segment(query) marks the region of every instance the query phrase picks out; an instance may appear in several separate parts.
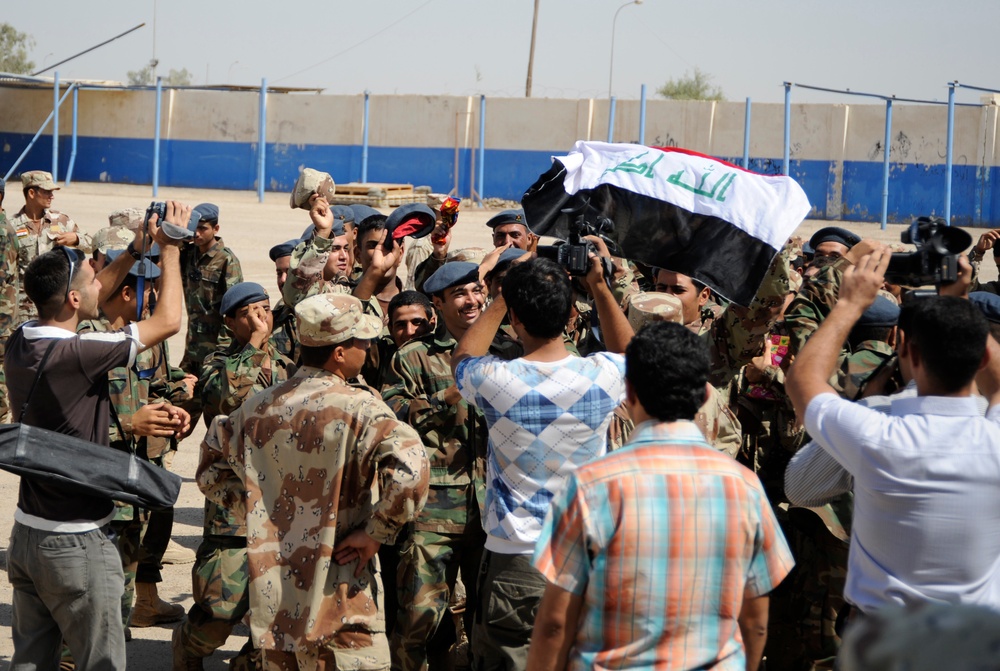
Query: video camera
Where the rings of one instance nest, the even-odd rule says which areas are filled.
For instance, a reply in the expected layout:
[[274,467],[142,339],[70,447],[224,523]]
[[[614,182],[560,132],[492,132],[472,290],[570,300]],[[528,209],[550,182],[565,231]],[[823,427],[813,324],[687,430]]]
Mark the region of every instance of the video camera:
[[189,240],[193,238],[193,232],[186,227],[177,226],[166,221],[166,202],[151,202],[145,213],[144,226],[145,231],[151,217],[155,212],[158,216],[158,225],[165,235],[174,240]]
[[917,250],[909,253],[893,253],[885,274],[886,281],[892,284],[911,286],[944,285],[958,281],[958,258],[972,243],[971,235],[961,229],[948,226],[942,217],[919,217],[913,221],[909,227],[900,234],[903,243],[916,245]]
[[[617,247],[606,235],[614,231],[614,222],[606,217],[594,214],[588,217],[590,209],[589,202],[585,201],[576,206],[559,210],[569,218],[569,240],[553,245],[545,245],[537,247],[537,256],[552,259],[564,268],[574,277],[586,276],[590,268],[589,253],[599,253],[595,245],[583,237],[592,235],[597,236],[604,240],[610,249]],[[609,258],[601,257],[605,280],[610,284],[614,266]]]

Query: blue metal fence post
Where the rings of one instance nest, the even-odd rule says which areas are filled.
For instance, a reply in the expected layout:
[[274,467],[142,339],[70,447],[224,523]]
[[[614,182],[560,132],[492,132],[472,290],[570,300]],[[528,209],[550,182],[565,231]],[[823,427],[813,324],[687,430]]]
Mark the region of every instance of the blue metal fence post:
[[152,194],[154,198],[158,196],[160,157],[161,129],[162,88],[162,78],[158,76],[156,79],[156,93],[155,97],[156,101],[154,128],[153,167],[153,192]]
[[954,120],[955,96],[956,81],[949,83],[947,118],[946,170],[945,179],[945,192],[944,217],[947,225],[951,225],[952,184],[953,160]]
[[608,144],[613,142],[616,105],[616,99],[613,95],[609,100],[609,120],[607,140]]
[[640,101],[639,132],[638,144],[645,145],[646,112],[647,102],[647,88],[646,84],[641,84]]
[[790,133],[791,113],[790,102],[791,88],[792,84],[789,82],[784,82],[785,91],[784,110],[784,127],[783,166],[782,171],[785,176],[790,175]]
[[485,159],[486,100],[485,95],[481,95],[480,103],[479,144],[479,152],[478,175],[477,184],[480,206],[484,197]]
[[266,167],[265,163],[266,157],[266,106],[267,84],[266,78],[262,78],[259,99],[259,118],[258,161],[258,170],[257,183],[258,199],[260,203],[264,203],[264,196],[266,173]]
[[368,164],[369,142],[369,104],[370,90],[364,90],[363,125],[361,179],[361,183],[367,183],[368,179]]
[[751,127],[751,98],[747,96],[745,106],[745,121],[744,142],[742,167],[747,170],[749,166],[750,131]]
[[889,187],[890,166],[892,111],[892,99],[887,97],[886,104],[883,173],[882,198],[881,230],[885,230],[887,225]]
[[73,112],[72,123],[71,152],[65,182],[65,186],[70,186],[77,153],[78,123],[78,114],[79,86],[75,83],[70,86],[73,93]]
[[53,85],[53,120],[52,143],[52,177],[54,182],[58,182],[58,161],[59,153],[58,149],[59,137],[59,74],[57,70],[54,74]]

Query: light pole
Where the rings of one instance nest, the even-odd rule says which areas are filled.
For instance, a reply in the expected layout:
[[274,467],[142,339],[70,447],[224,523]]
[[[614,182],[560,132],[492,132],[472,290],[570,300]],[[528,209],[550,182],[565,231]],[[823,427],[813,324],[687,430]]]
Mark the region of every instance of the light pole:
[[533,73],[533,66],[535,50],[536,37],[539,5],[540,0],[535,0],[531,36],[527,74],[526,81],[526,97],[530,98],[532,93]]
[[631,5],[637,5],[642,4],[643,0],[632,0],[620,6],[616,11],[614,15],[612,28],[611,47],[609,70],[609,78],[608,97],[611,98],[612,94],[613,68],[615,33],[616,21],[621,10]]

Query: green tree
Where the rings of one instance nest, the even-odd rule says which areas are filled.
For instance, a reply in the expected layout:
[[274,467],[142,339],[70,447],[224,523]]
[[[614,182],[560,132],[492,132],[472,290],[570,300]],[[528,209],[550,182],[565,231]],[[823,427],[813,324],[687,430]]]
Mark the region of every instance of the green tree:
[[[159,64],[152,61],[140,70],[127,72],[128,84],[131,86],[149,86],[154,84],[153,69],[155,64]],[[170,86],[188,86],[192,84],[193,74],[185,68],[178,70],[171,68],[166,76],[162,78],[165,85]]]
[[695,67],[693,76],[686,72],[684,76],[676,79],[670,79],[656,91],[659,95],[667,99],[684,100],[726,101],[721,87],[711,85],[712,76]]
[[35,63],[28,59],[28,52],[35,46],[35,40],[30,36],[15,29],[11,24],[4,22],[0,24],[0,71],[15,74],[29,74],[35,70]]

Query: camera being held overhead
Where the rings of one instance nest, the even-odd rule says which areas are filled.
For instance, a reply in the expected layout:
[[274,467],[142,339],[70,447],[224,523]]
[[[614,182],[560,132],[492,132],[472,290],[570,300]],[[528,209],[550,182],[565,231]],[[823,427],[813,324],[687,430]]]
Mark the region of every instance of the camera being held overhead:
[[[538,256],[556,261],[561,266],[572,276],[585,276],[590,268],[589,254],[600,254],[595,244],[583,238],[587,236],[596,236],[604,240],[610,250],[615,250],[617,246],[608,236],[614,231],[614,221],[595,212],[587,200],[573,207],[560,210],[570,221],[569,241],[561,241],[553,245],[540,245],[537,249]],[[615,272],[610,258],[601,257],[605,279],[608,283]]]
[[901,242],[917,246],[916,251],[907,253],[893,253],[885,274],[885,280],[890,283],[908,286],[945,285],[957,281],[959,272],[958,261],[960,256],[972,243],[972,238],[968,233],[958,228],[948,226],[942,217],[919,217],[912,222],[908,229],[901,233]]

